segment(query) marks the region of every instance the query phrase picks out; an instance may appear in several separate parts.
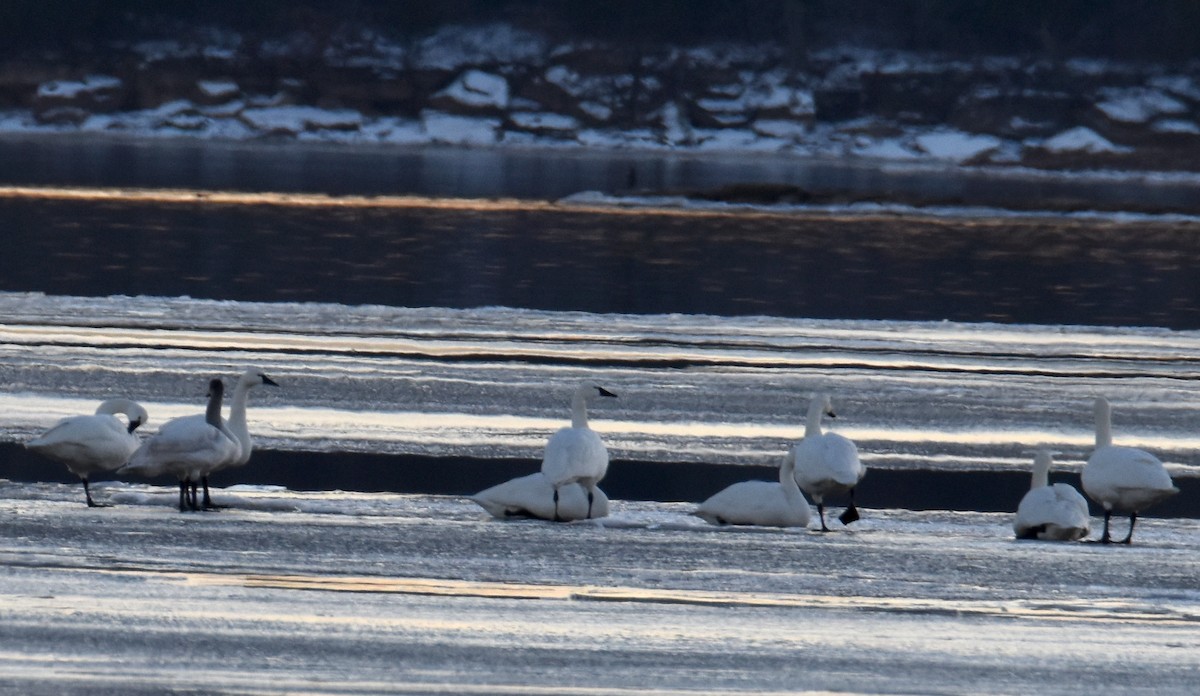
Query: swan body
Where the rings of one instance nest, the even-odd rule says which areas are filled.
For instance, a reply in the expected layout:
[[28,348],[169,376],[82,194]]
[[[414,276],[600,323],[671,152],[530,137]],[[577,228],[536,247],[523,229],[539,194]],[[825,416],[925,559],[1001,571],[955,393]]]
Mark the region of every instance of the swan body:
[[556,513],[554,498],[554,488],[544,474],[537,472],[490,487],[470,497],[472,501],[479,505],[496,518],[508,518],[521,517],[554,520],[557,513],[559,521],[571,521],[583,519],[605,517],[609,514],[609,500],[602,490],[595,488],[590,514],[588,508],[587,491],[578,483],[562,486],[559,490],[559,499]]
[[[116,470],[124,464],[141,444],[134,431],[148,420],[146,409],[130,399],[112,399],[101,403],[93,415],[81,415],[64,418],[38,437],[26,443],[26,448],[54,460],[64,463],[71,472],[80,478],[84,488],[88,507],[105,507],[94,502],[90,494],[89,476],[94,473]],[[128,417],[128,426],[116,417],[119,413]]]
[[1048,484],[1048,473],[1052,463],[1052,452],[1042,449],[1036,452],[1030,489],[1021,500],[1013,523],[1013,529],[1018,539],[1029,539],[1070,541],[1085,537],[1089,534],[1090,516],[1086,499],[1073,487],[1064,483]]
[[[572,425],[559,430],[550,437],[545,448],[541,470],[553,489],[552,497],[557,511],[561,488],[578,482],[586,491],[588,500],[588,517],[592,516],[597,483],[606,475],[609,459],[607,450],[600,438],[588,425],[586,406],[587,399],[595,394],[605,397],[617,397],[614,393],[597,386],[581,385],[576,389],[572,402]],[[562,519],[556,511],[554,519]]]
[[736,483],[713,495],[701,503],[693,514],[713,524],[752,525],[783,527],[807,527],[811,518],[810,506],[797,484],[794,475],[795,457],[785,456],[781,466],[778,483],[765,481],[745,481]]
[[1178,492],[1163,464],[1157,457],[1141,449],[1113,445],[1111,434],[1111,405],[1103,396],[1095,400],[1096,445],[1082,472],[1081,481],[1085,494],[1104,508],[1104,525],[1101,543],[1111,543],[1109,528],[1111,515],[1115,511],[1130,512],[1130,534],[1119,543],[1130,543],[1137,515],[1140,511],[1170,497]]
[[173,419],[164,424],[155,435],[142,443],[119,473],[153,477],[165,475],[175,476],[180,482],[180,511],[197,508],[194,494],[189,499],[187,488],[202,472],[227,461],[232,461],[239,457],[241,448],[235,436],[224,427],[220,414],[224,388],[220,379],[210,381],[208,409],[203,417],[190,416]]
[[850,494],[850,505],[839,518],[845,525],[860,519],[853,500],[853,489],[866,473],[866,468],[861,464],[855,444],[850,440],[835,433],[821,432],[821,421],[823,416],[835,417],[830,397],[825,394],[818,394],[811,400],[807,414],[805,437],[794,446],[790,456],[794,459],[795,478],[799,488],[812,498],[818,507],[822,531],[829,531],[824,518],[824,499],[828,496]]

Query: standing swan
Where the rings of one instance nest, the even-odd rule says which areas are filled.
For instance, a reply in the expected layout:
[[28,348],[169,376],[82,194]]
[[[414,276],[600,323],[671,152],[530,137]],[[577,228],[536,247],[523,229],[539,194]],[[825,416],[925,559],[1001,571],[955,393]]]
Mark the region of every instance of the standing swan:
[[1130,515],[1129,535],[1119,543],[1130,544],[1138,512],[1177,493],[1179,489],[1174,486],[1160,459],[1141,449],[1112,445],[1111,426],[1111,406],[1105,397],[1098,397],[1095,402],[1095,450],[1084,467],[1081,479],[1083,488],[1089,497],[1104,507],[1104,525],[1101,543],[1110,543],[1110,519],[1113,510],[1128,511]]
[[1088,536],[1090,518],[1086,499],[1073,487],[1064,483],[1056,483],[1051,486],[1048,482],[1048,473],[1051,466],[1053,453],[1045,449],[1035,451],[1035,458],[1032,473],[1031,488],[1020,501],[1013,525],[1017,539],[1031,539],[1069,541]]
[[221,415],[224,386],[220,379],[212,379],[209,384],[208,405],[203,419],[192,416],[173,419],[164,424],[155,435],[143,443],[134,453],[127,464],[120,469],[119,473],[130,473],[150,477],[168,474],[178,477],[180,490],[179,509],[183,511],[199,509],[194,494],[189,496],[189,484],[198,476],[198,472],[210,469],[216,464],[235,459],[239,456],[240,446],[234,436],[225,428]]
[[553,488],[554,520],[561,521],[559,513],[559,492],[562,487],[572,483],[580,483],[587,491],[588,506],[587,519],[592,517],[596,486],[606,473],[609,461],[608,452],[598,435],[588,427],[586,403],[588,397],[596,393],[603,397],[617,397],[614,393],[597,386],[581,385],[576,389],[572,402],[572,426],[561,429],[551,436],[546,445],[541,470]]
[[200,481],[203,486],[203,499],[202,506],[206,509],[219,508],[212,501],[210,496],[208,478],[212,472],[222,469],[247,464],[252,452],[253,442],[247,426],[246,410],[248,393],[251,388],[261,385],[280,386],[264,373],[255,369],[251,368],[244,371],[236,384],[231,401],[229,418],[224,427],[236,438],[240,446],[240,454],[236,459],[218,465],[213,469],[200,472]]
[[842,523],[847,525],[859,519],[853,496],[855,487],[867,471],[859,460],[856,447],[852,441],[835,433],[821,433],[821,421],[823,414],[835,419],[830,397],[826,394],[818,394],[812,398],[807,414],[806,430],[804,438],[794,446],[791,456],[795,459],[795,477],[798,485],[817,505],[821,523],[821,531],[828,532],[824,516],[824,497],[829,496],[849,492],[850,504],[839,518]]
[[[135,401],[121,398],[103,401],[92,415],[83,415],[64,418],[37,438],[26,443],[26,448],[65,464],[72,473],[79,477],[84,487],[86,503],[90,507],[110,507],[106,504],[97,504],[90,495],[89,477],[92,473],[114,470],[124,465],[141,443],[133,432],[148,419],[147,411]],[[114,416],[119,413],[128,417],[128,426]]]
[[700,504],[693,514],[713,524],[750,525],[785,527],[807,527],[811,518],[810,506],[794,479],[795,461],[794,456],[785,456],[781,465],[778,483],[763,481],[745,481],[736,483],[715,494]]

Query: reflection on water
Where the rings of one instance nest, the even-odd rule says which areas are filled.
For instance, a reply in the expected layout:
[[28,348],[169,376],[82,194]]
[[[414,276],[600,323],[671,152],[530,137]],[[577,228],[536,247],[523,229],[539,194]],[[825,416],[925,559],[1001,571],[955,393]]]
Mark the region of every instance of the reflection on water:
[[1113,221],[1061,218],[961,218],[813,213],[701,213],[655,209],[634,211],[516,201],[478,202],[412,198],[338,201],[320,197],[225,196],[199,191],[178,194],[79,196],[67,191],[30,195],[11,189],[0,201],[8,248],[0,263],[0,289],[71,295],[181,295],[221,299],[458,307],[505,306],[604,313],[665,313],[1119,325],[1200,327],[1200,245],[1194,244],[1195,224],[1184,221]]

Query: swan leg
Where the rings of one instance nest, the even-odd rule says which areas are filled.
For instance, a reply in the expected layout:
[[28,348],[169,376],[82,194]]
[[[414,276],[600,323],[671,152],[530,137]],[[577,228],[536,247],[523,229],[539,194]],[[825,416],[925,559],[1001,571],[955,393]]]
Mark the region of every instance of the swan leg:
[[590,519],[592,516],[593,499],[594,499],[593,489],[589,488],[588,493],[588,507],[586,519]]
[[89,486],[89,482],[87,478],[81,478],[84,489],[87,506],[91,508],[112,507],[111,505],[107,504],[96,503],[91,496]]
[[1110,526],[1111,510],[1106,509],[1104,515],[1104,523],[1102,536],[1099,542],[1106,544],[1111,543]]
[[860,516],[854,503],[854,490],[852,487],[849,492],[850,504],[840,516],[839,519],[845,526],[860,519]]
[[202,506],[204,510],[215,510],[229,507],[226,505],[219,505],[214,503],[211,498],[209,489],[208,476],[206,475],[201,478],[203,490]]
[[1137,517],[1136,511],[1130,514],[1130,525],[1128,535],[1122,540],[1118,543],[1129,545],[1131,544],[1132,536]]
[[190,481],[190,493],[188,501],[190,509],[197,512],[200,508],[198,504],[198,483],[195,481]]
[[186,480],[180,480],[179,485],[179,512],[188,512],[187,501],[188,496],[187,493],[187,488],[188,484]]
[[559,492],[556,486],[553,491],[554,512],[553,521],[558,522],[562,521],[559,515]]
[[817,504],[819,516],[821,524],[821,530],[819,531],[826,532],[832,531],[826,526],[824,515],[824,506],[822,501]]

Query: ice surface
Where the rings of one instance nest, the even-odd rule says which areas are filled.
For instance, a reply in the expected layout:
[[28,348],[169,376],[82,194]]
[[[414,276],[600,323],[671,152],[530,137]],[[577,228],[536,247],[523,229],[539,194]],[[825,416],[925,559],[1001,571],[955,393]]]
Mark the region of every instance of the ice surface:
[[233,506],[221,512],[181,514],[170,509],[169,490],[106,485],[98,493],[117,507],[87,510],[73,486],[0,483],[0,515],[7,521],[0,546],[0,684],[15,692],[117,694],[187,689],[209,692],[329,694],[448,693],[680,694],[685,693],[1075,693],[1190,694],[1198,664],[1200,596],[1194,585],[1200,522],[1145,520],[1140,543],[1128,548],[1012,541],[1009,515],[868,510],[856,532],[714,527],[688,515],[690,505],[614,502],[610,519],[571,523],[494,520],[467,499],[346,493],[307,494],[277,489],[216,491],[217,500]]

